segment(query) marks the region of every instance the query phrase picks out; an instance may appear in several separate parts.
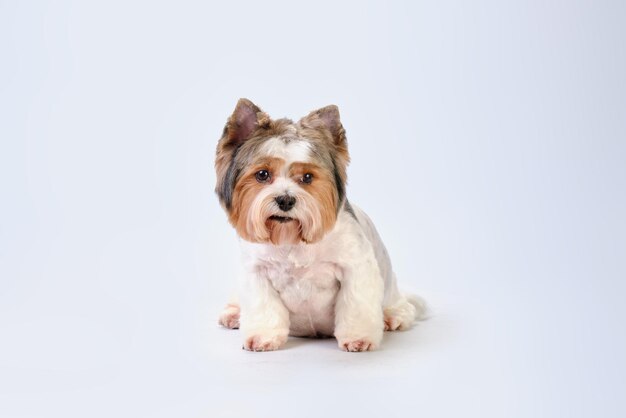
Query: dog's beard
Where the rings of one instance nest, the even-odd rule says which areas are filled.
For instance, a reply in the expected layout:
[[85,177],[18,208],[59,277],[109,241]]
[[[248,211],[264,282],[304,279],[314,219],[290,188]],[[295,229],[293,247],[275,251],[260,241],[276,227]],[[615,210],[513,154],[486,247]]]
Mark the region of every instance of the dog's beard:
[[301,242],[312,243],[320,240],[326,231],[324,231],[321,219],[321,209],[313,197],[305,193],[296,194],[297,206],[288,212],[281,211],[277,208],[272,195],[265,196],[259,195],[252,203],[247,213],[246,236],[255,242],[270,242],[275,245],[293,245]]
[[269,241],[275,245],[281,245],[296,244],[302,241],[302,227],[300,221],[296,219],[273,215],[268,218],[265,222],[265,225],[269,233]]

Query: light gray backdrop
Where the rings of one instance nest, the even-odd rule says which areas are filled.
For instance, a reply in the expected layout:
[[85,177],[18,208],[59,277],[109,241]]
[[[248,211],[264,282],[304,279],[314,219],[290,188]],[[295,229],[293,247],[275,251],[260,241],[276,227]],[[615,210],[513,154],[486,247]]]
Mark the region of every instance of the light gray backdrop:
[[[319,2],[0,2],[0,417],[247,417],[340,416],[504,417],[623,417],[625,412],[626,173],[626,8],[621,1],[495,1]],[[379,353],[351,354],[338,351],[333,341],[292,340],[280,353],[243,353],[239,333],[217,328],[216,315],[232,289],[238,256],[237,240],[214,196],[213,154],[224,123],[239,97],[248,97],[273,116],[296,118],[332,102],[340,107],[352,154],[347,195],[371,215],[388,245],[402,288],[425,295],[433,307],[432,318],[406,333],[388,335]]]

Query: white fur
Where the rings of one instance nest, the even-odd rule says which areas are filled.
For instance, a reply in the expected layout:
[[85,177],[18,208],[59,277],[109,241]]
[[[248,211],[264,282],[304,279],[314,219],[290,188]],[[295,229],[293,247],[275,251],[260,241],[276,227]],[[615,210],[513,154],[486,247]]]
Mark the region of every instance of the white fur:
[[303,140],[292,138],[286,139],[282,137],[273,137],[266,140],[262,145],[260,151],[260,155],[265,155],[285,160],[286,164],[284,166],[285,171],[294,162],[306,162],[310,161],[311,147],[309,143]]
[[375,349],[380,344],[384,330],[406,329],[425,312],[423,302],[417,299],[409,300],[399,292],[387,252],[370,219],[359,209],[353,206],[357,220],[345,210],[341,210],[334,228],[319,242],[312,244],[282,245],[260,244],[241,241],[244,271],[240,295],[241,311],[240,323],[244,336],[244,348],[257,351],[274,350],[286,342],[288,335],[303,336],[323,335],[336,337],[340,348],[349,351],[363,351]]

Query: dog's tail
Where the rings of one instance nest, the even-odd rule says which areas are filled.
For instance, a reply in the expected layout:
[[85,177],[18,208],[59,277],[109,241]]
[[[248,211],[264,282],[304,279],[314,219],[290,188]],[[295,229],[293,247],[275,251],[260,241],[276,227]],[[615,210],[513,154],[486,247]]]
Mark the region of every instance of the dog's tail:
[[405,294],[406,299],[415,309],[415,320],[419,321],[424,320],[429,318],[430,310],[426,302],[422,297],[415,295],[409,294]]

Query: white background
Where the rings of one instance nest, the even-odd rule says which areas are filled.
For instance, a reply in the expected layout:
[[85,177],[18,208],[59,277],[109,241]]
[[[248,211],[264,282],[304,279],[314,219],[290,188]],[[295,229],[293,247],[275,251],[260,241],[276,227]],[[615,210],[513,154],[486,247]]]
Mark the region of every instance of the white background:
[[[179,2],[0,2],[0,417],[399,417],[623,417],[626,413],[626,348],[624,294],[626,287],[626,8],[621,1],[443,1],[431,2]],[[332,102],[339,105],[352,152],[347,196],[370,214],[387,244],[402,288],[424,295],[433,307],[433,317],[406,333],[387,334],[380,352],[359,354],[340,352],[332,340],[291,339],[285,349],[274,353],[244,353],[239,332],[217,328],[216,315],[234,287],[238,256],[237,240],[214,194],[213,150],[238,97],[249,97],[274,117],[298,117]]]

